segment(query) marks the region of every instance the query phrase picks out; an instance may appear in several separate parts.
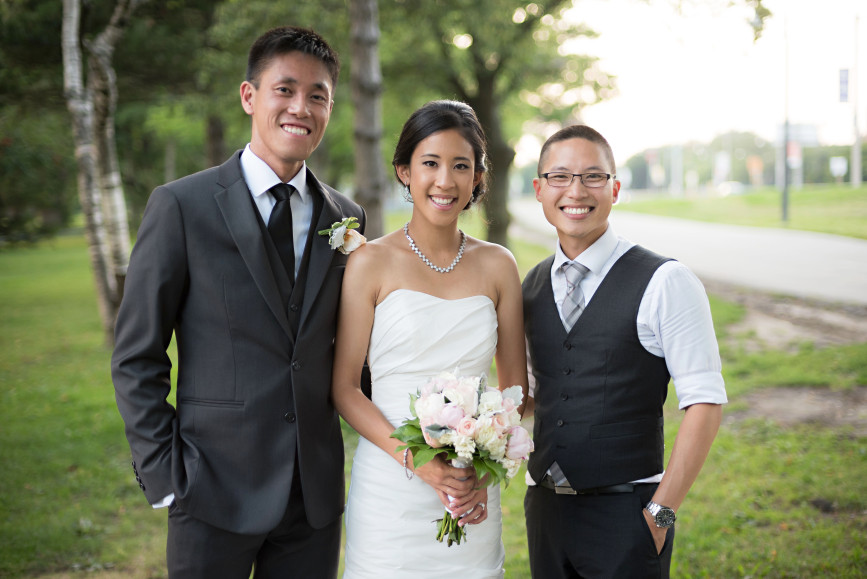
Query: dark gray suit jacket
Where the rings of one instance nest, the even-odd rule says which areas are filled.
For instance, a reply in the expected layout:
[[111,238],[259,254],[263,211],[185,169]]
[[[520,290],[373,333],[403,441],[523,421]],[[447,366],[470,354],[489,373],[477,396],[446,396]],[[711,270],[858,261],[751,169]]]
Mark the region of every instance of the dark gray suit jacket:
[[[136,475],[149,502],[154,503],[172,493],[185,512],[212,525],[238,533],[257,534],[273,529],[285,513],[297,455],[307,520],[318,529],[340,517],[344,502],[343,450],[339,419],[329,398],[339,295],[347,257],[330,248],[326,237],[314,234],[311,245],[304,293],[297,333],[292,330],[269,255],[274,247],[266,240],[240,168],[240,150],[222,165],[156,188],[150,197],[131,257],[123,300],[116,325],[116,346],[111,363],[118,407],[125,423]],[[364,228],[364,209],[308,174],[311,194],[323,197],[322,212],[312,227],[316,232],[347,216],[356,216]],[[174,408],[168,401],[172,363],[166,352],[174,333],[178,349],[176,401]]]

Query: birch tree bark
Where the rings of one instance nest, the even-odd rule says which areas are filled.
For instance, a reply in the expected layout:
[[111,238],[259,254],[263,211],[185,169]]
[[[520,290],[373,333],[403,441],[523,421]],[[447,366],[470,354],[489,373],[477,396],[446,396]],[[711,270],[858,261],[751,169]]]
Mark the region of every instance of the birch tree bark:
[[115,319],[122,295],[130,248],[128,220],[117,155],[114,128],[114,114],[117,98],[115,73],[111,63],[115,46],[123,34],[133,11],[146,0],[118,0],[108,25],[93,41],[85,44],[88,53],[86,81],[81,42],[81,0],[63,0],[62,48],[65,98],[72,119],[78,174],[79,197],[83,212],[101,319],[106,343],[112,345]]
[[354,130],[355,198],[367,211],[366,236],[371,239],[381,236],[384,228],[383,211],[383,199],[387,190],[387,179],[381,151],[381,141],[383,130],[381,107],[382,77],[378,48],[380,33],[377,0],[350,0],[351,74],[351,84],[354,107]]

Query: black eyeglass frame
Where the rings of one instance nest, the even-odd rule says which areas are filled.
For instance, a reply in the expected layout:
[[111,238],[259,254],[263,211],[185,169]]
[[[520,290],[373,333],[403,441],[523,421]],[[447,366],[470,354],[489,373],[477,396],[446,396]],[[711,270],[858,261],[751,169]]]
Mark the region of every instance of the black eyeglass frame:
[[[550,186],[558,188],[568,187],[574,182],[574,178],[577,177],[583,186],[591,188],[600,188],[605,186],[612,178],[616,180],[616,175],[602,172],[592,172],[581,174],[576,174],[560,171],[555,171],[542,174],[539,175],[540,178],[544,178]],[[607,177],[604,183],[597,185],[589,185],[584,182],[584,177],[590,175],[603,175]],[[549,175],[570,175],[571,177],[569,183],[561,185],[552,184],[549,180]]]

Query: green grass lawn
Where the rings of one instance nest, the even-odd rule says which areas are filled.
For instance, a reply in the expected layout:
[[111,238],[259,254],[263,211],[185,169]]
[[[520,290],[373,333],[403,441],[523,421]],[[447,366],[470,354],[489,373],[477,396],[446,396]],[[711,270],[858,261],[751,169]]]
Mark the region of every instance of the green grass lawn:
[[711,222],[766,227],[783,227],[800,230],[828,233],[867,239],[867,185],[854,190],[848,185],[813,185],[799,190],[789,189],[788,222],[782,222],[782,192],[773,188],[763,188],[742,194],[723,197],[715,196],[688,196],[680,198],[623,191],[617,211],[630,211]]
[[[0,461],[0,577],[30,577],[56,572],[93,571],[95,577],[164,577],[165,511],[151,510],[134,480],[121,420],[117,412],[109,372],[109,351],[103,345],[85,241],[79,237],[62,237],[35,247],[0,252]],[[867,573],[867,440],[843,428],[812,426],[784,429],[763,420],[724,423],[704,470],[680,511],[673,567],[674,577],[861,577]],[[749,390],[771,386],[822,386],[841,389],[867,384],[867,343],[818,350],[805,345],[797,352],[751,352],[734,344],[723,347],[725,377],[733,406]],[[523,481],[520,474],[503,493],[507,578],[529,577],[523,518]],[[744,314],[738,305],[713,299],[712,307],[719,334]],[[523,273],[546,254],[546,250],[516,242],[513,247]],[[666,438],[669,449],[680,419],[672,393],[667,411]],[[479,226],[472,218],[461,226],[477,235]],[[824,513],[816,505],[833,504],[833,512]],[[388,224],[392,230],[404,222],[397,216]],[[347,445],[352,447],[354,434],[347,429]]]

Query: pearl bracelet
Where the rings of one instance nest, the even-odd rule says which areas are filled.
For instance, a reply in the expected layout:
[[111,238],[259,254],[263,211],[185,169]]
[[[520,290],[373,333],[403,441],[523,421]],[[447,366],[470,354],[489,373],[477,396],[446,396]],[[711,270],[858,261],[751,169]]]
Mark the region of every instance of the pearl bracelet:
[[407,480],[411,480],[414,476],[414,472],[410,470],[407,464],[408,455],[409,451],[409,448],[406,448],[403,455],[403,465],[406,474]]

